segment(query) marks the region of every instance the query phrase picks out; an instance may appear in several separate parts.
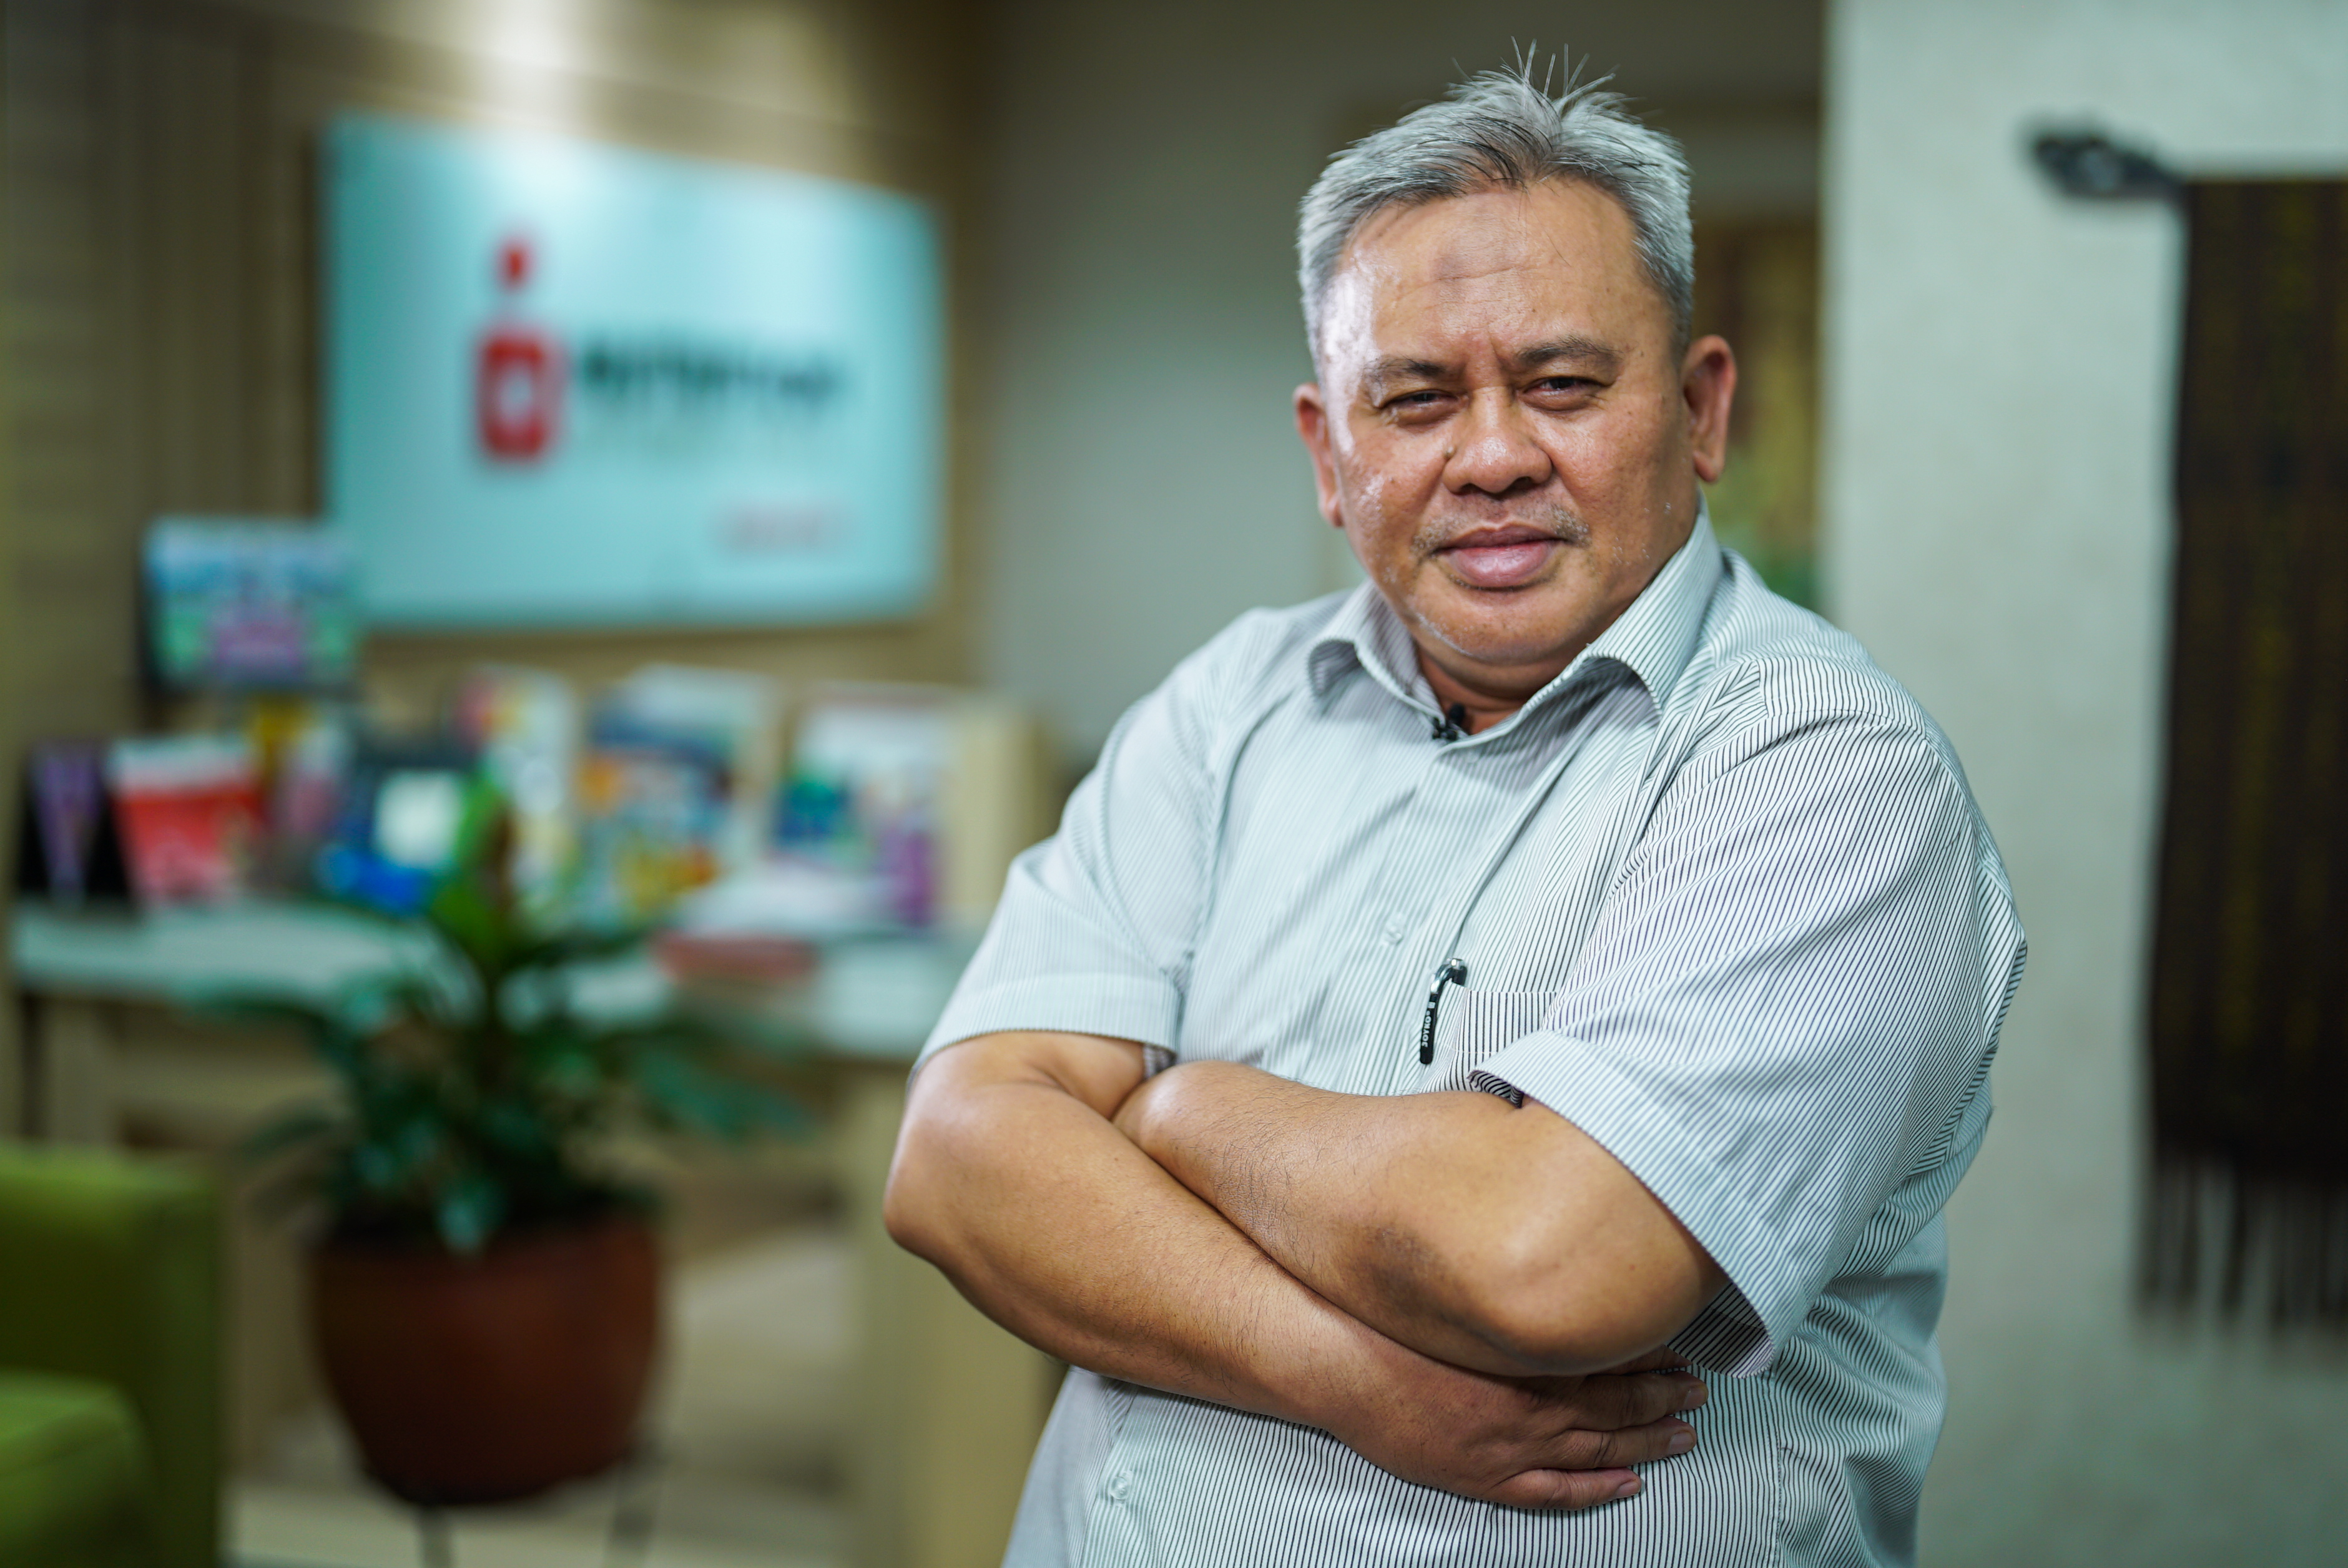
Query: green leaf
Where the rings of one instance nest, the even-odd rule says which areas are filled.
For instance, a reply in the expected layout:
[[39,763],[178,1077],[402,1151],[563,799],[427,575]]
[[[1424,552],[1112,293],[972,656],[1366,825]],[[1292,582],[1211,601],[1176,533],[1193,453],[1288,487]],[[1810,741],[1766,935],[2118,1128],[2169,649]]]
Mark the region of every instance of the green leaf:
[[602,1092],[613,1076],[610,1055],[600,1049],[597,1037],[568,1025],[545,1027],[531,1032],[519,1042],[518,1054],[528,1077],[549,1093],[577,1099]]
[[362,1190],[377,1193],[387,1192],[397,1185],[401,1171],[400,1162],[395,1150],[377,1141],[368,1140],[356,1143],[352,1150],[350,1167],[352,1174]]
[[273,991],[267,992],[225,989],[192,989],[180,993],[179,1000],[182,1008],[203,1020],[232,1024],[267,1023],[314,1029],[338,1021],[339,1014],[331,999],[320,1000]]
[[609,928],[571,927],[517,944],[509,958],[511,969],[552,968],[619,958],[633,952],[650,938],[652,927],[633,926]]
[[344,1085],[355,1106],[366,1101],[368,1082],[380,1076],[380,1065],[370,1052],[366,1040],[359,1033],[339,1026],[319,1030],[311,1040],[314,1051]]
[[797,1102],[757,1085],[716,1072],[691,1057],[658,1045],[636,1052],[634,1079],[639,1092],[656,1120],[681,1130],[705,1132],[737,1144],[757,1132],[798,1133],[810,1125],[810,1119]]
[[442,1241],[451,1251],[469,1255],[477,1254],[505,1218],[506,1198],[501,1187],[483,1173],[472,1171],[460,1175],[443,1191],[434,1211],[435,1226]]
[[726,1057],[771,1061],[792,1060],[809,1053],[809,1039],[798,1030],[752,1018],[681,1009],[656,1018],[610,1027],[595,1031],[607,1049],[628,1050],[656,1046],[683,1051],[708,1061]]
[[553,1131],[544,1107],[517,1099],[504,1098],[482,1104],[476,1125],[483,1140],[500,1153],[512,1155],[529,1162],[543,1162],[554,1153]]
[[435,1029],[458,1028],[471,1020],[477,1009],[472,998],[457,976],[410,971],[359,982],[347,993],[342,1010],[354,1025],[367,1033],[378,1032],[405,1019]]
[[454,843],[453,865],[456,874],[473,879],[503,879],[509,867],[503,863],[510,852],[512,824],[510,806],[494,781],[479,773],[468,781]]
[[748,1132],[751,1120],[729,1084],[689,1058],[672,1050],[654,1046],[636,1052],[634,1080],[639,1091],[656,1118],[677,1129],[706,1132],[730,1143],[739,1142]]
[[412,1092],[387,1093],[362,1106],[362,1129],[351,1150],[351,1170],[362,1190],[378,1198],[393,1198],[412,1186],[452,1145],[447,1109],[426,1094]]
[[515,936],[508,917],[475,879],[454,876],[439,885],[425,908],[426,918],[487,977],[501,974],[508,964]]
[[405,936],[412,934],[417,927],[413,916],[383,908],[360,899],[327,893],[316,893],[303,901],[335,912],[339,916],[381,927],[386,931]]
[[211,1014],[235,1023],[292,1026],[304,1031],[335,1081],[336,1104],[304,1108],[278,1118],[247,1142],[248,1159],[284,1157],[283,1189],[322,1197],[334,1225],[357,1234],[438,1237],[453,1251],[478,1251],[502,1226],[590,1210],[612,1198],[614,1183],[594,1162],[602,1143],[629,1118],[726,1142],[808,1130],[812,1119],[792,1097],[739,1074],[759,1060],[805,1054],[806,1038],[751,1017],[684,1009],[606,1025],[571,1011],[572,967],[610,960],[637,950],[647,937],[641,929],[549,929],[518,908],[503,876],[503,841],[489,806],[469,800],[468,845],[418,919],[359,908],[352,913],[403,934],[406,958],[330,997],[237,994],[198,999]]

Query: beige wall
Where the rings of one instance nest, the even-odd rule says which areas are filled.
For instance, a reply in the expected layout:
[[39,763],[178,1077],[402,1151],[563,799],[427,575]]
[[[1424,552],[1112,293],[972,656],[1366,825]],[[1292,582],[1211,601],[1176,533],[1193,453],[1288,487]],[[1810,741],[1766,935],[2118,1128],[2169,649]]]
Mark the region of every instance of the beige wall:
[[2348,171],[2348,8],[2332,0],[1837,0],[1830,12],[1827,112],[1827,560],[1832,609],[1939,717],[1952,735],[2009,862],[2033,949],[1993,1080],[1997,1115],[1981,1159],[1952,1204],[1952,1286],[1942,1338],[1952,1387],[1951,1418],[1924,1503],[1924,1562],[1932,1568],[2072,1563],[2328,1564],[2348,1560],[2348,1347],[2147,1320],[2129,1297],[2144,1122],[2140,1020],[2157,782],[2181,235],[2174,215],[2156,205],[2085,203],[2055,195],[2023,155],[2027,128],[2091,118],[2191,172]]
[[[12,489],[24,525],[10,560],[21,659],[17,689],[29,734],[117,731],[149,718],[136,680],[135,548],[147,519],[168,511],[314,515],[319,508],[314,143],[325,118],[349,107],[546,130],[890,184],[936,200],[954,247],[969,218],[970,8],[946,0],[588,0],[562,5],[487,0],[8,0],[9,169],[19,214],[6,258],[15,380],[9,421],[28,457]],[[749,666],[780,675],[956,680],[967,674],[966,507],[955,494],[942,597],[931,612],[900,622],[842,629],[379,639],[368,656],[372,680],[408,710],[429,703],[451,672],[479,656],[530,661],[593,682],[654,657]],[[967,313],[956,305],[957,363],[968,359]],[[966,444],[957,435],[952,473],[965,471]]]

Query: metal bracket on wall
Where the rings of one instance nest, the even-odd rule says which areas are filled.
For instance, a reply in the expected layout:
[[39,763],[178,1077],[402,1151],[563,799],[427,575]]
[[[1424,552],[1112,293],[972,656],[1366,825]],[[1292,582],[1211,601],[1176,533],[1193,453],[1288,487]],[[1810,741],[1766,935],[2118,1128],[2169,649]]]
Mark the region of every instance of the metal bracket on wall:
[[2157,200],[2172,202],[2181,200],[2185,181],[2148,152],[2114,142],[2097,130],[2049,128],[2034,135],[2029,145],[2034,159],[2063,192],[2072,196],[2094,200]]

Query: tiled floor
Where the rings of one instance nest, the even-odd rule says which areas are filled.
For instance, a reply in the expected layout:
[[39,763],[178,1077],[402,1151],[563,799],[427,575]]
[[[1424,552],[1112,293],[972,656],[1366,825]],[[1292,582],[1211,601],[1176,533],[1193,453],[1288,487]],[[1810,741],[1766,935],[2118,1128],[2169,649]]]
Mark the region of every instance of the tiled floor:
[[[651,1485],[655,1523],[646,1568],[829,1568],[845,1561],[846,1521],[839,1460],[853,1343],[848,1247],[835,1227],[814,1223],[739,1242],[677,1269],[673,1286],[668,1360],[652,1428],[666,1458]],[[231,1498],[232,1559],[242,1568],[413,1568],[423,1560],[416,1520],[359,1478],[337,1427],[322,1412],[288,1425],[269,1462],[236,1484]],[[609,1480],[515,1508],[464,1512],[450,1519],[457,1568],[590,1568],[604,1563],[608,1532],[626,1483]]]

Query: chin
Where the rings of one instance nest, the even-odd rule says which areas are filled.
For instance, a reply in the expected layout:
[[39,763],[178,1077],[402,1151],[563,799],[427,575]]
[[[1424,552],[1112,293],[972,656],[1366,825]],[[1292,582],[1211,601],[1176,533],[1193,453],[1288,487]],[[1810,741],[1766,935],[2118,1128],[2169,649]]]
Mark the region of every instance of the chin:
[[1496,667],[1520,668],[1555,660],[1560,648],[1579,648],[1593,634],[1583,631],[1591,618],[1542,600],[1537,584],[1511,590],[1481,590],[1466,604],[1454,602],[1415,616],[1422,627],[1450,648],[1478,663]]
[[1577,650],[1586,640],[1571,641],[1546,630],[1535,632],[1513,629],[1503,633],[1486,627],[1464,626],[1455,621],[1421,621],[1426,631],[1464,660],[1494,671],[1522,671],[1553,663],[1561,668],[1571,657],[1561,650],[1570,647]]

